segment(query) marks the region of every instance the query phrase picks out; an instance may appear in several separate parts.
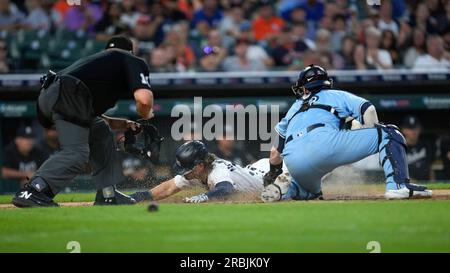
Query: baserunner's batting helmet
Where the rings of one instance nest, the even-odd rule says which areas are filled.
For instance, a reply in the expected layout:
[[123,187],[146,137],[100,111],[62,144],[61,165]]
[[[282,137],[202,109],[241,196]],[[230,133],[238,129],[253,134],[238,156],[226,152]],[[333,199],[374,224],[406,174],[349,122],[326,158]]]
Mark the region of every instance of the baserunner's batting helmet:
[[179,175],[184,175],[193,170],[195,166],[203,162],[208,154],[207,148],[206,148],[205,144],[200,141],[190,141],[185,143],[179,147],[176,151],[176,161],[174,165],[174,172]]
[[300,72],[297,82],[293,84],[291,88],[297,98],[303,96],[304,91],[303,87],[312,93],[317,92],[323,89],[327,89],[332,88],[333,82],[328,76],[327,71],[323,68],[319,66],[311,64]]

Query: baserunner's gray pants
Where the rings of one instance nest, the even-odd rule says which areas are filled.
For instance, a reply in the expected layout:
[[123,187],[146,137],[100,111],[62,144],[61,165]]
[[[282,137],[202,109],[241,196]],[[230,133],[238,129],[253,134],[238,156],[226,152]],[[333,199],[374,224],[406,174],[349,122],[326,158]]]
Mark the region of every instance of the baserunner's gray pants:
[[88,162],[91,168],[93,181],[97,189],[101,189],[105,187],[115,185],[120,181],[121,173],[121,166],[115,146],[114,137],[110,128],[103,119],[97,117],[92,120],[89,128],[80,126],[62,119],[60,115],[52,111],[53,106],[56,102],[59,90],[59,80],[41,92],[38,103],[43,114],[47,117],[51,117],[59,134],[60,150],[45,161],[37,171],[35,175],[43,178],[48,184],[55,195],[66,187],[72,180],[76,176],[85,172]]

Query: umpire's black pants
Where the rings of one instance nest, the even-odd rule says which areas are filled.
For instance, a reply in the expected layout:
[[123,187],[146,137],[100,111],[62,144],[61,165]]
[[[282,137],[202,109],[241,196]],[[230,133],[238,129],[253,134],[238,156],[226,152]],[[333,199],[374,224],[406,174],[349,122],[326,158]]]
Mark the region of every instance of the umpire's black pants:
[[110,128],[103,119],[96,117],[92,119],[89,127],[83,127],[62,119],[61,115],[55,113],[52,109],[57,100],[60,82],[58,80],[52,84],[46,89],[42,90],[38,101],[40,109],[45,116],[53,121],[59,134],[60,150],[45,161],[37,171],[35,175],[44,179],[50,187],[53,193],[56,194],[66,187],[76,176],[85,172],[88,162],[91,168],[93,181],[97,189],[101,189],[105,187],[115,185],[120,181],[122,170],[116,149],[113,135]]

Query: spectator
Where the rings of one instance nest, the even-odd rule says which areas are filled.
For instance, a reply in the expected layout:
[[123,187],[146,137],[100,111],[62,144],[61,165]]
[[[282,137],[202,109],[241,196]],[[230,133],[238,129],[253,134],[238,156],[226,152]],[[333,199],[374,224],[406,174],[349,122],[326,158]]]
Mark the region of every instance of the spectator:
[[307,49],[306,45],[302,43],[297,43],[293,40],[293,36],[291,34],[291,28],[285,27],[277,40],[278,44],[271,52],[272,57],[276,66],[284,66],[288,67],[301,60],[301,53]]
[[342,40],[342,44],[340,52],[340,56],[341,56],[343,61],[342,66],[343,67],[336,67],[336,69],[343,69],[341,68],[350,69],[348,68],[354,66],[354,53],[356,45],[356,43],[355,39],[351,36],[345,36]]
[[200,67],[201,71],[219,71],[221,67],[222,62],[228,54],[227,49],[222,45],[222,41],[220,33],[218,30],[211,30],[208,35],[208,43],[202,49],[203,55],[200,60]]
[[342,40],[347,33],[346,26],[346,19],[344,15],[336,14],[333,18],[331,40],[331,51],[333,52],[337,52],[341,51],[342,41]]
[[437,20],[437,24],[438,28],[437,32],[440,34],[445,34],[446,30],[449,29],[450,25],[450,1],[446,1],[446,3],[444,7],[445,11],[445,13],[438,17]]
[[251,23],[246,19],[244,17],[244,10],[240,4],[232,4],[229,10],[220,23],[219,29],[222,35],[227,48],[237,39],[241,36],[241,29],[249,25]]
[[[65,18],[67,13],[71,7],[68,3],[68,1],[66,0],[56,0],[56,2],[53,0],[44,0],[47,2],[52,2],[53,6],[52,7],[53,12],[60,14],[62,22],[64,22]],[[48,6],[48,3],[47,4]]]
[[5,41],[4,40],[0,40],[0,74],[4,74],[9,73],[10,69],[9,61],[7,57],[8,53],[7,45]]
[[399,53],[397,47],[397,43],[395,35],[393,31],[389,29],[385,29],[382,33],[381,44],[380,48],[385,50],[390,54],[393,64],[399,64],[399,60],[400,58]]
[[42,29],[47,31],[50,29],[51,25],[51,20],[48,15],[44,10],[42,7],[41,0],[26,0],[25,2],[27,9],[29,12],[27,17],[26,18],[24,23],[26,28],[28,28],[38,30]]
[[216,27],[222,19],[223,15],[221,10],[219,9],[217,0],[202,0],[202,8],[194,13],[192,21],[192,27],[195,27],[198,23],[202,21],[206,21],[210,27]]
[[42,8],[46,14],[46,15],[49,19],[50,24],[47,30],[51,33],[54,33],[55,30],[62,27],[64,25],[64,21],[63,14],[55,8],[54,1],[55,0],[41,0]]
[[409,170],[410,178],[413,180],[429,180],[434,178],[432,172],[431,166],[433,162],[435,154],[435,147],[421,138],[422,128],[421,124],[417,117],[413,116],[407,116],[403,121],[400,127],[401,131],[404,136],[406,140],[407,146],[407,159]]
[[393,20],[392,11],[392,5],[390,1],[382,1],[379,12],[379,18],[377,26],[380,31],[388,30],[392,31],[396,37],[399,33],[399,28],[398,23]]
[[437,21],[432,17],[430,17],[430,13],[428,9],[427,4],[423,2],[419,3],[421,4],[418,4],[414,14],[413,15],[411,19],[410,17],[410,23],[413,28],[419,28],[427,32],[428,33],[434,33],[437,27]]
[[444,45],[444,49],[446,52],[450,52],[450,25],[445,31],[443,35]]
[[122,11],[121,4],[112,2],[108,5],[106,9],[105,13],[102,19],[95,25],[96,39],[102,41],[106,41],[112,36],[122,34],[128,30],[127,26],[120,21]]
[[403,61],[404,64],[406,68],[411,68],[415,65],[414,64],[418,57],[423,55],[426,54],[426,34],[422,29],[418,28],[414,29],[413,33],[412,42],[412,46],[408,48],[404,56]]
[[427,54],[418,57],[415,62],[413,68],[417,70],[446,70],[450,68],[450,62],[448,54],[444,50],[444,46],[443,39],[438,36],[431,36],[427,38]]
[[166,52],[165,48],[159,47],[152,50],[151,49],[150,56],[150,72],[175,72],[175,69],[172,63],[170,63],[170,53]]
[[[278,10],[278,14],[280,14],[281,18],[286,21],[289,22],[291,22],[292,16],[292,12],[296,9],[302,9],[300,6],[300,1],[292,0],[280,0],[277,6]],[[305,19],[302,21],[306,21],[306,12],[305,15]]]
[[136,0],[122,0],[121,5],[122,13],[120,17],[121,23],[125,25],[130,29],[134,29],[140,16],[140,13],[136,11]]
[[58,133],[54,128],[49,128],[51,129],[45,129],[45,131],[44,138],[37,143],[37,147],[43,154],[45,159],[46,158],[47,158],[59,150],[59,146]]
[[295,43],[298,43],[297,47],[314,50],[316,47],[315,42],[306,37],[307,31],[306,25],[303,23],[293,23],[291,26],[291,34],[293,39]]
[[317,31],[315,44],[316,46],[316,50],[320,57],[321,61],[321,66],[327,69],[332,69],[336,67],[343,67],[343,62],[342,57],[338,54],[331,52],[331,32],[325,29],[320,29]]
[[425,2],[431,18],[435,21],[437,21],[437,17],[438,19],[441,15],[445,14],[445,11],[443,6],[441,2],[441,0],[427,0],[423,2]]
[[0,0],[0,30],[13,31],[17,30],[23,27],[25,22],[25,15],[17,9],[17,7],[8,0]]
[[181,25],[174,25],[170,31],[166,35],[163,45],[167,50],[172,51],[173,55],[172,63],[174,64],[176,71],[180,72],[184,72],[190,70],[194,65],[195,59],[195,55],[193,51],[188,44],[187,37],[183,33]]
[[266,70],[264,63],[257,59],[249,59],[247,54],[249,43],[246,39],[241,39],[236,42],[235,48],[235,56],[230,56],[225,59],[223,63],[223,71],[262,71]]
[[274,15],[274,11],[272,6],[270,2],[264,1],[258,9],[256,18],[252,22],[252,28],[254,36],[257,41],[266,40],[270,40],[276,38],[281,32],[284,26],[284,22],[281,18]]
[[68,30],[73,31],[82,30],[89,33],[94,31],[94,27],[97,22],[102,18],[102,12],[101,8],[97,5],[91,3],[91,0],[85,0],[80,2],[82,4],[72,6],[67,12],[65,20],[65,26]]
[[396,35],[397,45],[397,49],[401,51],[406,51],[406,49],[410,46],[410,42],[412,39],[412,33],[413,31],[410,25],[405,21],[400,21],[399,24],[399,33],[397,37]]
[[186,15],[183,11],[181,11],[178,5],[178,0],[165,0],[161,1],[164,19],[165,19],[165,24],[169,24],[170,25],[178,23],[178,22],[188,20],[187,16]]
[[264,63],[266,67],[271,67],[274,65],[274,61],[268,53],[261,45],[256,42],[253,36],[253,32],[252,32],[250,23],[245,25],[241,25],[241,34],[239,38],[242,39],[247,39],[250,43],[247,50],[247,58],[251,60],[256,60],[256,61]]
[[381,35],[380,31],[373,27],[370,27],[366,32],[366,44],[367,48],[366,53],[366,62],[371,65],[373,65],[378,69],[391,69],[393,65],[392,60],[390,54],[386,50],[380,49]]
[[406,6],[406,1],[404,0],[393,0],[389,1],[392,3],[392,16],[394,20],[397,20],[402,18],[405,16]]
[[140,40],[149,41],[153,41],[157,47],[162,42],[164,38],[164,32],[162,26],[164,22],[164,18],[161,6],[158,2],[154,3],[152,6],[148,6],[144,0],[136,0],[136,10],[138,15],[134,26],[133,31],[134,36]]
[[356,46],[353,55],[353,66],[348,67],[349,69],[364,70],[368,70],[375,69],[377,68],[373,65],[367,63],[367,60],[366,55],[367,57],[366,48],[361,44],[357,45]]
[[18,130],[15,138],[13,142],[4,149],[4,160],[2,170],[2,178],[9,179],[19,182],[21,187],[26,183],[28,179],[32,177],[37,169],[45,159],[44,154],[34,146],[35,139],[35,134],[30,126],[21,126]]
[[287,20],[292,24],[300,23],[305,24],[306,24],[307,20],[306,19],[306,14],[305,10],[300,7],[296,7],[290,12],[289,17]]
[[320,21],[322,18],[324,14],[324,5],[321,1],[315,0],[307,0],[300,6],[304,9],[306,13],[306,18],[308,21],[312,21],[316,23]]

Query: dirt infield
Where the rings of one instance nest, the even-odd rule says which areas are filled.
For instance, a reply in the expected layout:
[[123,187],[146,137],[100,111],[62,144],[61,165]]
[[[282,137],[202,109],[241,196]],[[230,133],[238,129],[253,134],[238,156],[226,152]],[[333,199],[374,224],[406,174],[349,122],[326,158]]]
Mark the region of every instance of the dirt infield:
[[[368,200],[385,200],[383,194],[380,190],[367,191],[366,187],[366,192],[362,193],[357,191],[351,194],[347,194],[335,192],[324,194],[324,201],[335,201]],[[213,202],[216,203],[258,203],[262,202],[256,197],[242,196],[237,196],[230,200],[222,202]],[[450,200],[450,189],[441,189],[439,190],[433,190],[433,196],[430,198],[426,198],[425,199],[436,200]],[[73,207],[92,206],[94,202],[63,202],[58,204],[63,207]],[[166,200],[161,201],[158,203],[182,203],[182,199],[179,195],[177,199],[173,197]],[[0,204],[0,209],[12,209],[16,207],[11,204]],[[423,199],[425,198],[413,198],[414,199]]]

